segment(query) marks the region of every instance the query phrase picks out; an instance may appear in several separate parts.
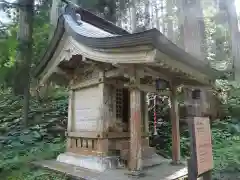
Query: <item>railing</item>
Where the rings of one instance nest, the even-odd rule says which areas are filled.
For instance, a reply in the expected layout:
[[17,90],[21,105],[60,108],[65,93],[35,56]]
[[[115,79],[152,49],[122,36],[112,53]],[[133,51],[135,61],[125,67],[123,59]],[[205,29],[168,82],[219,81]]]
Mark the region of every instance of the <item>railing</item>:
[[78,137],[68,137],[67,140],[68,140],[68,144],[67,151],[70,152],[83,155],[95,155],[100,154],[102,153],[97,151],[97,147],[98,139],[86,138]]
[[[125,140],[130,138],[130,133],[128,132],[119,132],[121,133],[113,132],[100,133],[98,132],[68,132],[67,134],[66,132],[67,140],[67,152],[70,152],[82,155],[103,155],[109,152],[110,149],[115,149],[116,143],[118,143],[121,139]],[[142,137],[148,137],[148,135],[144,133],[142,133]],[[106,145],[105,143],[106,139],[108,143]]]

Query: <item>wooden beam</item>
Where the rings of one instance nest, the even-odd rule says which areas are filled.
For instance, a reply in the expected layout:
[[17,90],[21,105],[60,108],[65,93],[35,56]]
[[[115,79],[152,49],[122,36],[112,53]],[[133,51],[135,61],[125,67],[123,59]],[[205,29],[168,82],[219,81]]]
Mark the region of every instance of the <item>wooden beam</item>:
[[[81,138],[98,139],[115,139],[130,138],[130,132],[105,132],[89,131],[82,131],[78,132],[66,132],[66,137]],[[147,137],[149,133],[143,132],[141,134],[142,137]]]
[[171,85],[170,97],[171,105],[170,113],[172,128],[172,156],[173,164],[179,164],[180,162],[181,155],[180,152],[180,135],[179,118],[179,111],[177,97],[176,93],[176,89],[177,87],[172,84]]
[[133,88],[138,88],[140,90],[145,92],[156,93],[159,95],[168,96],[170,95],[170,91],[168,90],[160,90],[162,91],[156,90],[156,87],[144,84],[133,85],[126,83],[125,82],[124,87]]
[[111,78],[118,77],[124,75],[124,70],[120,69],[113,69],[115,70],[110,70],[106,72],[105,73],[105,77],[107,78]]
[[170,92],[167,90],[160,90],[162,91],[156,90],[156,87],[143,84],[139,84],[141,85],[138,85],[138,88],[143,91],[146,92],[153,92],[158,94],[161,95],[169,96]]
[[[141,107],[141,92],[140,90],[136,88],[132,88],[131,90],[130,88],[130,105],[131,111],[130,128],[131,132],[130,139],[130,152],[129,167],[131,171],[141,171],[142,169],[142,147],[141,140],[142,142],[141,131],[142,118]],[[134,67],[133,71],[133,75],[135,75],[131,77],[131,82],[135,84],[139,84],[140,82],[139,76],[138,78],[137,75],[136,70]]]
[[184,86],[188,87],[192,86],[191,87],[195,86],[193,87],[209,87],[214,86],[213,82],[209,80],[205,80],[207,79],[201,81],[190,78],[184,77],[175,77],[174,79],[173,77],[173,82],[176,84],[180,85],[184,85]]
[[186,88],[198,89],[211,90],[213,89],[213,87],[205,85],[201,86],[185,85],[183,85],[185,89]]
[[67,73],[60,68],[58,67],[56,67],[54,71],[52,72],[54,72],[61,75],[69,75]]
[[103,138],[102,134],[103,135],[104,134],[94,131],[85,131],[77,132],[73,132],[69,131],[71,132],[66,132],[66,136],[68,137],[81,138],[87,138],[92,139]]
[[157,72],[159,71],[156,71],[149,67],[144,67],[144,73],[148,74],[157,78],[158,78],[168,81],[172,80],[171,79],[171,78],[167,76],[168,75],[160,72],[162,71]]
[[84,88],[91,86],[100,84],[101,83],[103,82],[99,81],[99,79],[92,79],[90,80],[86,80],[83,82],[81,82],[77,84],[72,85],[70,88],[74,90]]

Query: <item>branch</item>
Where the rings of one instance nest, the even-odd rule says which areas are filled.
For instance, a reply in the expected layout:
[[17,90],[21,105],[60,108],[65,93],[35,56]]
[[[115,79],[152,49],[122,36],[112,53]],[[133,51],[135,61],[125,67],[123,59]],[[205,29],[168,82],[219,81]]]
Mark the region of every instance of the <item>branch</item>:
[[0,30],[3,31],[1,30],[5,30],[9,27],[0,20]]
[[80,7],[78,5],[69,0],[63,0],[61,1],[67,4],[69,4],[75,7]]
[[18,3],[16,3],[12,2],[14,3],[8,2],[5,0],[0,0],[0,9],[7,8],[15,8],[24,7],[28,7],[32,8],[33,5],[32,5],[31,1],[24,1],[28,3],[20,3],[22,4]]

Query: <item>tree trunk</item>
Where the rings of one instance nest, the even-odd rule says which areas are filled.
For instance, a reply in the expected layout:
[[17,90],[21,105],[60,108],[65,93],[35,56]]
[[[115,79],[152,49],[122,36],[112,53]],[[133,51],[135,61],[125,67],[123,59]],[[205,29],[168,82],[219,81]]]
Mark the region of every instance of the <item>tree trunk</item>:
[[183,6],[183,2],[181,0],[177,0],[176,4],[177,6],[178,23],[179,35],[178,34],[179,38],[177,39],[177,43],[178,47],[183,48],[181,49],[185,49],[184,38],[184,19]]
[[224,1],[226,8],[228,20],[229,27],[230,31],[231,39],[231,44],[232,54],[233,64],[234,68],[235,80],[240,81],[240,56],[239,52],[240,44],[240,35],[238,27],[238,22],[237,15],[236,11],[235,2],[234,0],[230,0],[226,1],[228,2]]
[[173,29],[173,0],[167,0],[167,36],[169,40],[174,41],[175,41]]
[[201,6],[200,1],[190,0],[188,1],[182,0],[183,5],[182,6],[182,10],[184,21],[184,38],[185,50],[189,53],[201,60],[205,60],[204,45],[204,29],[205,31],[204,23],[203,14]]
[[[183,0],[182,3],[182,10],[184,21],[184,42],[185,50],[190,54],[191,54],[200,60],[205,61],[206,57],[205,48],[205,30],[204,19],[201,5],[199,0],[189,0],[187,1]],[[201,102],[201,107],[203,107],[201,114],[206,114],[206,103],[202,101]],[[205,99],[207,92],[205,89],[200,89],[202,99]]]
[[144,4],[145,8],[144,6],[145,10],[145,12],[144,17],[145,15],[144,19],[145,23],[144,21],[144,26],[146,30],[150,28],[150,11],[149,13],[150,9],[149,11],[150,6],[150,2],[149,1],[151,0],[145,0],[144,2],[145,6]]
[[32,45],[33,41],[32,37],[33,27],[33,14],[34,16],[33,10],[34,0],[19,0],[19,4],[21,4],[21,6],[19,6],[19,28],[18,35],[19,47],[17,52],[16,63],[16,71],[15,82],[14,93],[24,95],[23,108],[23,123],[26,127],[27,125],[29,107],[29,103],[30,91],[29,93],[30,85],[30,71],[32,55]]
[[52,37],[54,32],[57,25],[59,14],[59,9],[61,4],[61,0],[52,0],[52,3],[50,13],[50,30],[49,39],[50,41]]
[[158,6],[155,2],[155,19],[156,23],[156,27],[160,32],[160,28],[159,15],[159,11]]
[[136,32],[137,27],[137,23],[136,10],[136,0],[131,0],[130,3],[131,7],[130,11],[131,15],[131,29],[132,33]]

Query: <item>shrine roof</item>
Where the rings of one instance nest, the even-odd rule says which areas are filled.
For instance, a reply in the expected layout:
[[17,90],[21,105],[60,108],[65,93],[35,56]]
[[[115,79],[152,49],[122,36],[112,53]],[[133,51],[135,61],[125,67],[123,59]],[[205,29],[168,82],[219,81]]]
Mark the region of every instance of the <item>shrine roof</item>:
[[40,62],[37,66],[35,72],[35,76],[38,76],[44,69],[48,63],[51,59],[54,53],[56,48],[60,42],[64,34],[70,36],[78,42],[92,48],[97,49],[105,49],[124,48],[129,47],[144,46],[144,45],[153,47],[172,58],[182,62],[190,67],[195,69],[211,77],[216,78],[220,76],[219,72],[211,67],[206,63],[194,57],[180,48],[172,42],[165,37],[161,32],[156,29],[153,29],[137,33],[131,34],[125,30],[97,16],[86,10],[79,7],[72,6],[70,3],[64,9],[58,20],[58,23],[53,37],[51,40],[48,48]]

